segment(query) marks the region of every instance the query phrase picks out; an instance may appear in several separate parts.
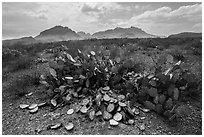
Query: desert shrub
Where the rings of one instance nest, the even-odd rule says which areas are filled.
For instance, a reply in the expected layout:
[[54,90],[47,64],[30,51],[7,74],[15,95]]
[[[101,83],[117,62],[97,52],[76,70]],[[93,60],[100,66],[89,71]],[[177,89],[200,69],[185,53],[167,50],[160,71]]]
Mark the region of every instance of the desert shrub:
[[10,68],[10,72],[13,72],[21,70],[30,68],[32,65],[34,61],[34,58],[32,57],[26,56],[22,56],[16,59],[17,60],[10,61],[8,65],[6,65]]
[[191,55],[197,55],[198,56],[202,55],[202,43],[200,39],[192,39],[192,41],[188,42],[190,43],[185,44],[185,46],[184,50],[188,51],[191,53],[189,55],[193,54]]
[[3,75],[5,76],[8,74],[6,73],[18,71],[23,69],[27,69],[28,68],[33,64],[34,60],[35,57],[34,57],[30,55],[25,55],[21,52],[15,49],[3,48],[2,55],[2,61]]
[[155,40],[153,39],[141,39],[138,41],[138,45],[140,45],[142,47],[146,49],[150,48],[154,48],[158,45],[160,44]]
[[14,49],[4,48],[2,50],[2,61],[5,62],[18,58],[23,55],[22,54],[22,53],[17,50]]
[[40,76],[38,72],[35,71],[37,70],[30,70],[28,73],[24,74],[21,75],[16,77],[12,77],[12,81],[10,86],[6,89],[6,93],[7,92],[12,96],[17,97],[21,97],[28,93],[27,87],[28,88],[30,86],[38,85],[39,83],[39,78]]
[[184,61],[185,60],[185,56],[183,55],[182,51],[178,50],[173,50],[168,54],[171,54],[178,62],[179,60]]
[[193,55],[197,55],[198,56],[202,55],[202,50],[200,49],[193,49]]

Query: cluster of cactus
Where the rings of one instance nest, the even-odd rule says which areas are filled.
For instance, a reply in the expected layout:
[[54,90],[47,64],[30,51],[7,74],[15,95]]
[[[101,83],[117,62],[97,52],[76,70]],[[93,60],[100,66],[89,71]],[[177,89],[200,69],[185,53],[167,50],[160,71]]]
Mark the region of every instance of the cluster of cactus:
[[92,121],[94,116],[102,115],[104,120],[110,120],[110,123],[117,124],[118,121],[122,120],[125,122],[131,121],[135,114],[134,102],[138,102],[142,104],[147,108],[172,119],[176,118],[176,109],[182,92],[186,90],[188,85],[187,81],[182,77],[185,72],[180,68],[181,60],[173,65],[171,57],[170,60],[172,65],[164,72],[158,71],[151,74],[144,73],[142,74],[138,74],[133,71],[135,66],[132,60],[128,60],[122,61],[120,57],[116,57],[115,59],[110,59],[110,52],[107,50],[99,54],[93,51],[88,54],[85,54],[78,50],[78,55],[74,58],[68,53],[68,49],[66,48],[58,53],[59,56],[49,62],[50,75],[47,76],[41,75],[41,83],[47,86],[54,93],[50,102],[53,108],[59,107],[60,105],[69,104],[76,99],[80,102],[76,108],[76,112],[80,111],[82,113],[88,113]]
[[136,80],[137,88],[138,88],[137,93],[138,102],[142,103],[145,107],[167,117],[171,119],[173,119],[177,116],[176,109],[178,106],[178,102],[180,98],[181,93],[187,88],[187,84],[182,77],[182,72],[179,66],[181,62],[176,63],[173,67],[162,73],[163,72],[158,73],[154,75],[150,74],[145,75],[134,78],[133,78],[135,83]]

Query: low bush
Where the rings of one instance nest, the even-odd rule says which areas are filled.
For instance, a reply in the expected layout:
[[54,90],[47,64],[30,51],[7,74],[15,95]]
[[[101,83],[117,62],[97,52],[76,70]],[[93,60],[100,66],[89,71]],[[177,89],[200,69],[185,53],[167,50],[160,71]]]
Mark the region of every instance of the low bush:
[[39,78],[40,76],[38,72],[35,72],[35,70],[30,70],[29,73],[23,74],[17,77],[12,77],[11,85],[6,89],[6,92],[10,92],[8,93],[12,96],[14,95],[16,97],[21,97],[28,93],[27,87],[28,88],[30,86],[38,85],[39,83]]
[[175,50],[170,53],[175,59],[179,61],[179,60],[184,61],[185,58],[182,52],[177,50]]
[[3,68],[7,67],[8,71],[11,72],[15,72],[21,70],[30,68],[34,62],[34,57],[26,56],[23,56],[19,57],[15,59],[8,61],[4,61],[3,64]]

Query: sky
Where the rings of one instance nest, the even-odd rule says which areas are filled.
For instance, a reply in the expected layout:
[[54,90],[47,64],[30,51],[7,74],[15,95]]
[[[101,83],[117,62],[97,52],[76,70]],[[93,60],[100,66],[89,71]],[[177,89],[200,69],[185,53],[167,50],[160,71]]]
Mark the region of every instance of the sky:
[[26,36],[31,36],[35,37],[42,31],[58,25],[66,26],[73,30],[77,32],[82,31],[93,34],[94,32],[107,30],[108,29],[113,29],[117,27],[121,27],[125,28],[133,26],[138,27],[150,34],[161,36],[165,36],[186,31],[195,32],[202,32],[202,4],[198,2],[153,2],[126,2],[107,3],[109,2],[101,3],[88,3],[80,2],[76,3],[70,2],[65,3],[61,2],[57,3],[49,2],[51,3],[34,2],[36,3],[26,2],[15,2],[17,3],[9,2],[2,2],[2,38],[5,39],[18,38]]

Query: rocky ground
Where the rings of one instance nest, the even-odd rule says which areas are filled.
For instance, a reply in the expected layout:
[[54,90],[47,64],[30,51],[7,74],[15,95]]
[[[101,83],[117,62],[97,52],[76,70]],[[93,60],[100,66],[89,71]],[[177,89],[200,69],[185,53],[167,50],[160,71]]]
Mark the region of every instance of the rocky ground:
[[[121,123],[116,127],[110,126],[108,121],[100,121],[99,117],[90,122],[88,117],[79,113],[74,113],[71,115],[67,115],[66,113],[69,108],[74,108],[74,104],[56,110],[50,113],[50,107],[42,107],[38,112],[34,114],[30,114],[28,110],[23,110],[19,108],[19,104],[24,103],[32,104],[33,103],[39,103],[46,99],[46,96],[43,91],[43,87],[33,87],[28,90],[32,95],[23,97],[18,99],[14,99],[6,93],[3,94],[2,117],[3,133],[1,134],[8,135],[21,135],[19,134],[27,135],[25,134],[33,135],[38,134],[42,135],[46,134],[47,135],[76,134],[96,134],[103,135],[112,134],[116,135],[120,134],[127,135],[132,134],[136,135],[140,134],[151,135],[157,134],[158,135],[170,135],[174,134],[183,135],[202,134],[202,127],[201,108],[197,107],[198,102],[192,102],[183,106],[188,109],[189,113],[187,116],[179,118],[178,121],[173,122],[169,122],[162,117],[153,112],[143,113],[145,112],[140,111],[139,115],[136,116],[135,123],[134,125],[126,125]],[[71,131],[67,131],[62,127],[58,129],[54,130],[48,130],[47,127],[52,124],[59,123],[59,122],[65,124],[68,122],[72,122],[74,125],[74,129]],[[144,129],[141,127],[144,125]]]
[[[72,134],[81,135],[85,134],[104,135],[141,135],[139,134],[148,135],[193,135],[202,134],[202,99],[196,101],[194,100],[190,100],[185,103],[181,104],[180,108],[187,112],[185,115],[181,115],[176,121],[170,122],[163,117],[160,116],[154,112],[150,112],[146,113],[140,110],[138,115],[136,115],[135,121],[133,125],[128,125],[121,123],[117,126],[110,126],[109,121],[103,121],[99,118],[95,118],[92,122],[86,115],[79,113],[74,113],[70,115],[66,114],[67,110],[76,107],[74,103],[69,106],[65,106],[57,109],[53,111],[50,111],[50,106],[41,107],[36,114],[30,114],[28,110],[24,109],[25,110],[20,109],[19,105],[25,103],[29,104],[36,103],[40,103],[45,101],[49,99],[49,94],[46,93],[44,88],[40,85],[36,86],[31,86],[26,89],[28,94],[21,97],[17,97],[6,90],[9,86],[12,81],[12,77],[8,78],[9,79],[3,81],[2,88],[2,134],[5,135],[59,135]],[[48,125],[59,123],[65,124],[69,122],[73,122],[74,126],[73,130],[68,131],[62,126],[54,130],[48,129]],[[22,71],[24,72],[17,72],[16,74],[12,74],[13,78],[29,72]],[[46,69],[46,64],[38,66],[38,71]]]

